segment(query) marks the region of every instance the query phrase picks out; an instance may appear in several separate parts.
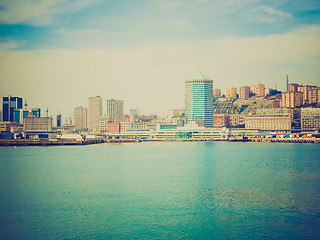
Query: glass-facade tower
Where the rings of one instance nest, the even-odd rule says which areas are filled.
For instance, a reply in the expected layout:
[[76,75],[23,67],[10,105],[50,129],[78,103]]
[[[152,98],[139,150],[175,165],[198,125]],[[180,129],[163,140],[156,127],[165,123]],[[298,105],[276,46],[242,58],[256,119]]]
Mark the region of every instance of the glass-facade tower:
[[2,115],[3,113],[2,120],[5,121],[15,121],[14,118],[14,110],[18,109],[22,109],[23,105],[23,101],[22,98],[18,97],[14,97],[8,96],[10,97],[3,97],[2,100]]
[[204,75],[203,73],[199,72],[193,79],[185,81],[185,100],[186,116],[188,121],[197,121],[202,120],[205,127],[213,127],[213,81]]

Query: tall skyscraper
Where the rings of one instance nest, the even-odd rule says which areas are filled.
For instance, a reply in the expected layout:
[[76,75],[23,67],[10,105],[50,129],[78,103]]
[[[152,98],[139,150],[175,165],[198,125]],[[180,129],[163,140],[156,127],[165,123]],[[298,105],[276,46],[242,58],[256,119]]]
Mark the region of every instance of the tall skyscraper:
[[2,120],[5,121],[14,121],[14,110],[18,109],[22,109],[23,105],[23,101],[22,98],[18,97],[14,97],[8,96],[10,97],[3,97],[2,100]]
[[293,108],[301,106],[303,103],[303,93],[301,92],[285,92],[283,93],[282,94],[282,107],[285,108]]
[[114,122],[123,122],[124,103],[123,100],[119,100],[109,99],[111,100],[106,100],[106,116],[111,118]]
[[102,116],[102,97],[98,96],[94,97],[89,97],[88,100],[88,129],[91,131],[97,131],[99,126],[99,117]]
[[197,121],[202,120],[205,127],[213,127],[213,80],[211,80],[202,73],[200,71],[193,79],[185,81],[185,100],[186,116],[188,121]]
[[80,106],[74,108],[74,125],[76,130],[80,130],[88,128],[87,127],[87,108]]

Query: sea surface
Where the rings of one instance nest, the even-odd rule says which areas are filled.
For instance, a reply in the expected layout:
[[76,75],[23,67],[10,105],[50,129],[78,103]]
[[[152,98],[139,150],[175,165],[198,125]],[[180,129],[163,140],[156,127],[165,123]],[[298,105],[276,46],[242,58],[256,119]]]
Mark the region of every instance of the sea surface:
[[81,146],[35,147],[0,147],[0,239],[320,239],[320,145],[311,144],[201,142],[144,142],[140,143],[108,144]]

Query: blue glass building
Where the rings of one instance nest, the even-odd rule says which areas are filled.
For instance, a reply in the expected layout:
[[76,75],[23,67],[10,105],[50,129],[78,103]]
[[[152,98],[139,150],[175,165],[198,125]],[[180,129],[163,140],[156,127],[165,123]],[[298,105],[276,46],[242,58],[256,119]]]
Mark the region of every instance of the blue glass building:
[[3,97],[2,100],[2,120],[5,121],[14,121],[14,110],[18,109],[22,109],[23,105],[23,99],[19,97],[14,97],[8,96],[10,97]]
[[14,121],[17,122],[21,122],[19,123],[23,124],[23,119],[25,119],[31,111],[33,113],[36,118],[40,118],[41,117],[40,112],[41,114],[40,108],[29,108],[27,109],[15,109],[14,112]]

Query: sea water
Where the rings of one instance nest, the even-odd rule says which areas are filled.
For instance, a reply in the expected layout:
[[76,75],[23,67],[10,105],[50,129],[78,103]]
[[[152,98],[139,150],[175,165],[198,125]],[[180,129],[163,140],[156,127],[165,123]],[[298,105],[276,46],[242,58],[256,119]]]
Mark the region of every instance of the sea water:
[[144,143],[105,144],[81,146],[33,147],[0,147],[0,239],[320,239],[320,145],[311,144],[263,143],[193,142],[142,142]]

